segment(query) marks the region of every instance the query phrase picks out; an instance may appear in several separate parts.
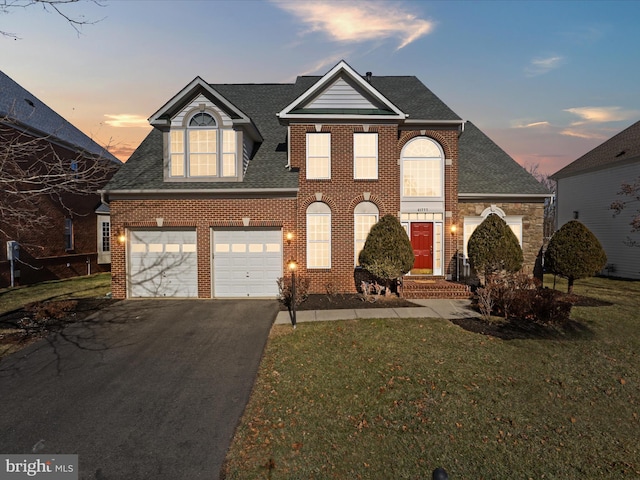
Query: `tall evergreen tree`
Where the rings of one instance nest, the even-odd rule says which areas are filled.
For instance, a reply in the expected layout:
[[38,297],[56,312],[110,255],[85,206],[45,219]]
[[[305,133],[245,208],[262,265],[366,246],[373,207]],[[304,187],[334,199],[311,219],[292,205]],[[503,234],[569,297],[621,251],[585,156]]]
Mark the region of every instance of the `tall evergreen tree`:
[[360,265],[372,274],[386,282],[387,291],[389,291],[391,281],[405,274],[412,268],[414,261],[414,255],[410,240],[398,219],[391,215],[384,215],[371,229],[367,237],[364,247],[359,256]]
[[575,219],[563,225],[552,237],[545,254],[545,267],[548,271],[566,278],[568,282],[568,293],[573,293],[574,280],[593,276],[605,267],[607,259],[605,251],[596,236],[583,224]]
[[523,260],[523,253],[517,238],[505,221],[495,214],[491,214],[475,229],[468,242],[468,253],[471,264],[477,274],[486,276],[492,273],[504,271],[513,273],[518,271],[522,268]]

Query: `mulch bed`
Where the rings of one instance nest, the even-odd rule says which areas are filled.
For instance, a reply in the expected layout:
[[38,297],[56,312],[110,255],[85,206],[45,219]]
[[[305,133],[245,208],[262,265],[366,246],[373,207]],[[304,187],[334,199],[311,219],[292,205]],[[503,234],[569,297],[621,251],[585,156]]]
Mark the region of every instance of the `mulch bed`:
[[[523,319],[511,319],[503,321],[488,321],[482,318],[469,317],[460,319],[452,319],[451,322],[468,331],[505,340],[524,339],[568,339],[587,338],[593,335],[592,331],[585,325],[569,318],[562,319],[550,324],[545,324]],[[574,306],[589,307],[609,306],[613,303],[589,297],[576,295],[562,294],[562,300],[570,303]]]

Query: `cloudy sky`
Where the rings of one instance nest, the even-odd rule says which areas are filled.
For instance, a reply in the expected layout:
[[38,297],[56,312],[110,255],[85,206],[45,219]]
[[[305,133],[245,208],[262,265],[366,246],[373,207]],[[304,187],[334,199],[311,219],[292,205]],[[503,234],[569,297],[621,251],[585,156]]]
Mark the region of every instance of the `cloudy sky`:
[[375,75],[415,75],[461,117],[474,122],[522,165],[538,165],[541,172],[552,173],[640,119],[640,28],[640,2],[462,1],[294,1],[288,0],[182,1],[100,0],[59,6],[66,16],[95,23],[83,26],[79,35],[61,16],[37,6],[0,10],[0,69],[78,127],[125,161],[150,129],[146,119],[197,75],[212,83],[240,83],[291,82],[300,74],[324,74],[342,58],[363,75],[368,70]]

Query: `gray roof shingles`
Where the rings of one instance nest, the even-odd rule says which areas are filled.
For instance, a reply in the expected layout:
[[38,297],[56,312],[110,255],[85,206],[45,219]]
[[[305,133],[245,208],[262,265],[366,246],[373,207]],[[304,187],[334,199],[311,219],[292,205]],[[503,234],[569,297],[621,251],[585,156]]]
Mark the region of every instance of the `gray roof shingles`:
[[548,194],[547,189],[471,122],[466,122],[464,132],[460,135],[459,146],[459,193],[472,194]]
[[555,179],[568,177],[585,172],[597,170],[635,159],[640,160],[640,120],[579,158],[551,176]]
[[75,149],[87,152],[92,155],[96,155],[117,163],[122,163],[103,147],[98,144],[17,83],[0,70],[0,118],[8,118],[26,128],[35,135],[40,135],[52,138]]
[[[276,114],[301,95],[322,77],[316,76],[299,76],[294,84],[211,84],[212,87],[251,118],[265,140],[249,164],[244,182],[163,182],[163,155],[162,134],[156,130],[152,131],[107,186],[105,190],[168,190],[201,189],[205,190],[228,189],[260,189],[264,188],[283,189],[298,188],[298,173],[288,171],[285,167],[287,161],[286,142],[287,128],[279,123]],[[465,130],[460,139],[459,193],[498,194],[546,194],[546,189],[474,125],[467,121]],[[386,77],[374,77],[370,80],[375,88],[411,118],[434,121],[455,121],[461,119],[414,76]]]

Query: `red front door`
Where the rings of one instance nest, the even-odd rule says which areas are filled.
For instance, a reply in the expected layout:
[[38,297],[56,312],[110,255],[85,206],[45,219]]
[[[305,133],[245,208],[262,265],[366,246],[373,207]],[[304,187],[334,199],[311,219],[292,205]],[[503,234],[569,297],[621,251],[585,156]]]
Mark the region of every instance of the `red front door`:
[[411,273],[422,274],[433,274],[433,223],[411,223],[410,229],[411,231],[411,242],[415,257],[415,262]]

